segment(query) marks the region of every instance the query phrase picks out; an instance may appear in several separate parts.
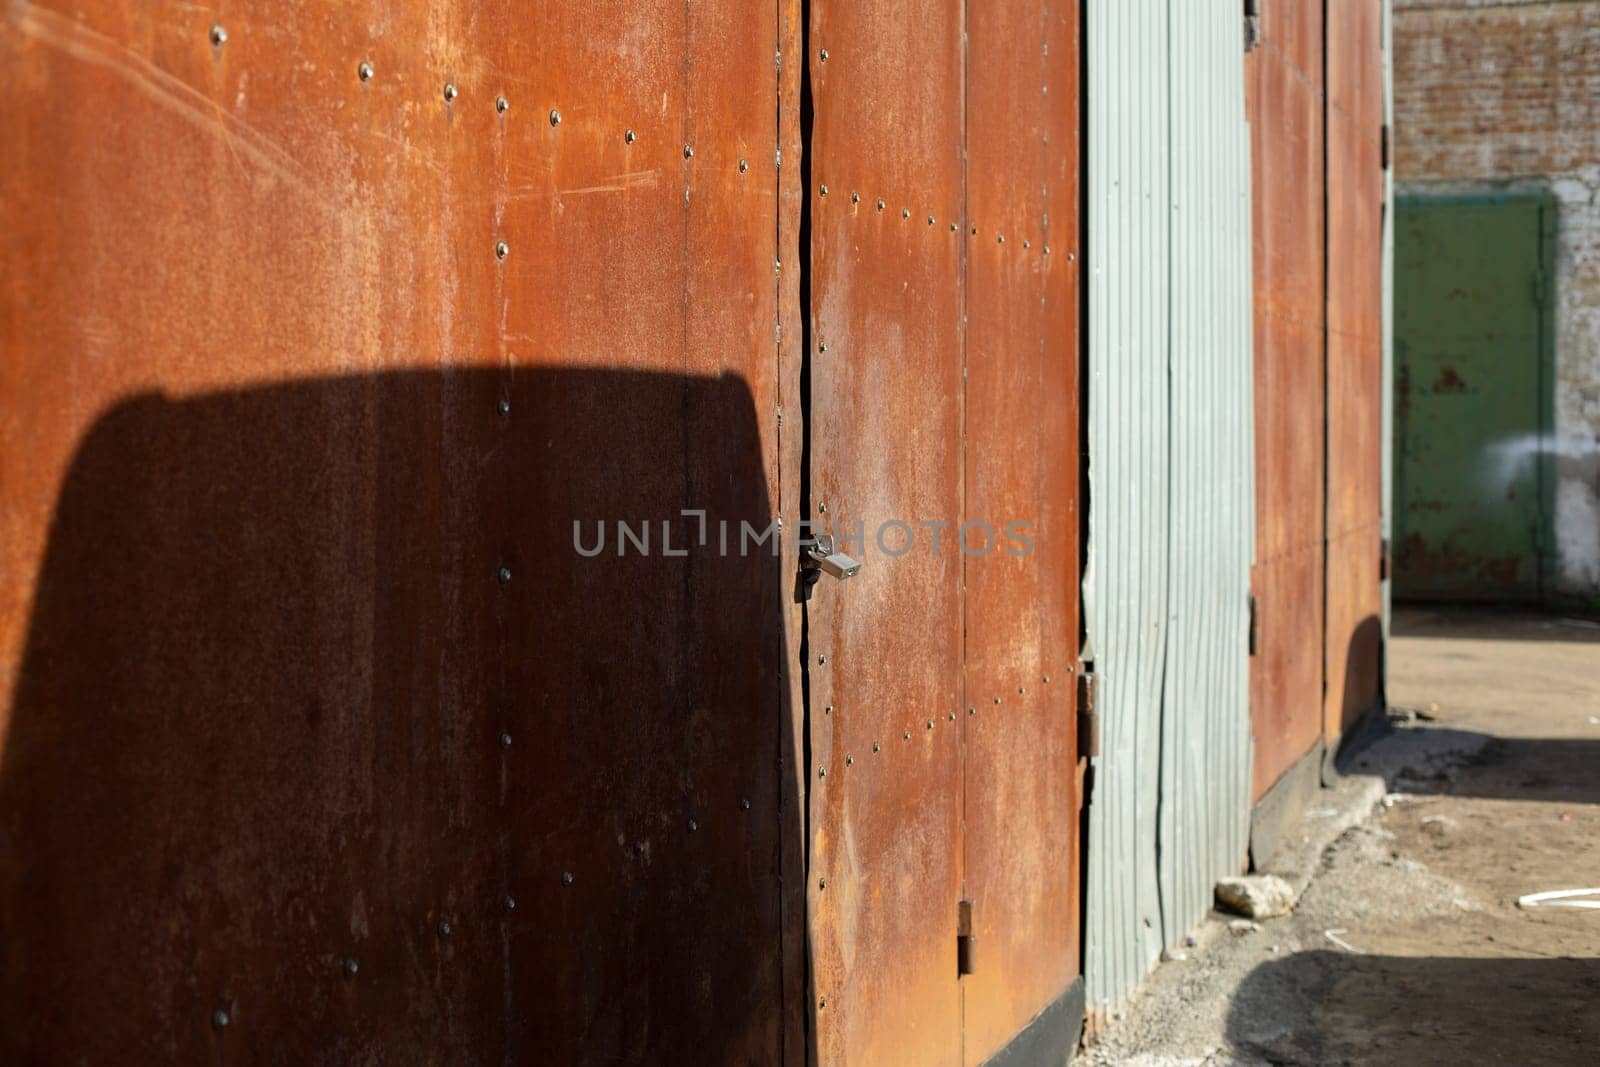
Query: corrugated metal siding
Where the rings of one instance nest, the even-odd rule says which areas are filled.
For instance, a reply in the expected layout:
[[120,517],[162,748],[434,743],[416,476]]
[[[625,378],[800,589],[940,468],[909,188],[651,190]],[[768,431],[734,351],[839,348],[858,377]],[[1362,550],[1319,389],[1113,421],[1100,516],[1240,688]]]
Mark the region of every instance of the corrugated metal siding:
[[1216,878],[1238,873],[1245,861],[1250,801],[1250,740],[1248,694],[1248,596],[1254,544],[1254,479],[1249,145],[1244,108],[1240,7],[1236,0],[1173,0],[1170,7],[1171,181],[1171,311],[1170,384],[1171,513],[1166,684],[1163,697],[1159,856],[1164,940],[1171,945],[1209,909]]
[[1159,722],[1166,616],[1169,461],[1167,407],[1169,312],[1167,0],[1090,0],[1086,29],[1088,156],[1090,539],[1084,596],[1091,655],[1100,680],[1101,742],[1089,822],[1085,973],[1089,1004],[1105,1004],[1133,986],[1156,960],[1161,947],[1155,848],[1159,757]]
[[1163,946],[1187,930],[1208,906],[1215,875],[1238,870],[1244,855],[1250,797],[1247,672],[1248,580],[1254,537],[1248,140],[1244,112],[1239,10],[1232,0],[1091,0],[1088,8],[1090,441],[1090,546],[1085,588],[1089,649],[1100,683],[1102,738],[1090,815],[1086,976],[1091,1006],[1119,1000],[1149,970]]

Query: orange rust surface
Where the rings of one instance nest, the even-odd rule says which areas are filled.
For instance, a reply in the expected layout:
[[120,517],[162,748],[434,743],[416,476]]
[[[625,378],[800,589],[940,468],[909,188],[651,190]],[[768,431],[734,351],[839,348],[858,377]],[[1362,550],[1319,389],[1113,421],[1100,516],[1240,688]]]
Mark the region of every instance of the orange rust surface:
[[[1072,673],[1078,636],[1077,107],[1077,5],[1017,1],[977,8],[927,0],[879,0],[870,4],[814,3],[809,63],[815,111],[809,186],[812,278],[810,518],[857,539],[866,567],[847,586],[819,585],[809,608],[812,972],[820,1063],[979,1063],[1060,996],[1078,972],[1077,786]],[[1003,527],[1014,519],[1028,522],[1035,551],[1019,558],[997,546],[979,558],[960,553],[961,523],[975,521],[968,544],[1012,544]],[[957,976],[958,900],[973,899],[978,970]],[[915,548],[893,557],[876,538],[887,519],[911,524]],[[923,521],[944,522],[938,554]]]
[[1254,752],[1252,797],[1257,800],[1320,738],[1322,721],[1324,450],[1324,157],[1322,11],[1320,0],[1286,0],[1263,6],[1262,40],[1246,57],[1248,114],[1252,140],[1256,492],[1256,561],[1251,579],[1257,607],[1257,652],[1251,661],[1251,706]]
[[965,491],[968,516],[998,525],[1024,519],[1035,542],[1031,556],[1013,556],[1003,549],[965,560],[966,608],[964,818],[964,898],[973,900],[980,966],[963,980],[966,1063],[982,1063],[1066,990],[1079,971],[1075,665],[1078,634],[1077,270],[1078,130],[1077,4],[1013,2],[968,6],[968,226]]
[[1327,87],[1325,112],[1327,155],[1327,427],[1326,608],[1323,737],[1333,742],[1379,697],[1382,611],[1379,569],[1381,549],[1381,397],[1383,388],[1381,346],[1382,101],[1381,0],[1354,0],[1327,6]]
[[811,517],[855,539],[842,547],[865,561],[861,573],[842,586],[825,578],[810,603],[811,838],[809,891],[818,1063],[960,1063],[961,1011],[955,932],[960,881],[961,723],[950,718],[961,704],[962,560],[948,531],[940,555],[929,551],[929,532],[921,529],[922,547],[892,559],[874,542],[879,523],[954,520],[961,517],[962,22],[957,0],[818,0],[811,5],[810,76],[815,115],[810,152],[811,358]]
[[484,2],[228,3],[219,18],[191,5],[13,3],[0,18],[3,237],[0,241],[0,655],[0,820],[1,1060],[509,1060],[798,1061],[804,1049],[798,901],[780,897],[780,866],[799,857],[783,560],[661,556],[595,560],[573,554],[571,520],[663,521],[686,507],[762,523],[780,505],[779,318],[796,310],[793,285],[775,270],[783,204],[776,52],[796,5]]

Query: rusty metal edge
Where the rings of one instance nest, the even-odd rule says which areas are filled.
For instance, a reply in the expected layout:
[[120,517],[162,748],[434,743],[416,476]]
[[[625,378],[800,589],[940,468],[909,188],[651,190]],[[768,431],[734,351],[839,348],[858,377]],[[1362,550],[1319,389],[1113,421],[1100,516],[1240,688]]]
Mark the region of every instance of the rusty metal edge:
[[1085,1032],[1085,989],[1083,977],[1079,975],[1066,990],[1032,1020],[1001,1050],[984,1062],[985,1067],[1030,1067],[1037,1064],[1064,1064],[1080,1044]]

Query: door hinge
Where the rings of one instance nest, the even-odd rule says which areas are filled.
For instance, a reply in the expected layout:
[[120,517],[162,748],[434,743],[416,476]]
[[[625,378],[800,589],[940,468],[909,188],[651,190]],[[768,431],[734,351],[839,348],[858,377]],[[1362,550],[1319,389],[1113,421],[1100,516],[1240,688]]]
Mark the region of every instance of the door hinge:
[[1093,671],[1086,669],[1079,673],[1078,708],[1077,718],[1078,728],[1078,754],[1080,758],[1092,758],[1099,755],[1100,723],[1096,702],[1097,690],[1097,677]]
[[1251,52],[1259,43],[1261,38],[1260,23],[1260,5],[1263,0],[1244,0],[1244,52]]
[[975,967],[975,940],[972,915],[973,904],[972,900],[960,900],[958,906],[957,958],[958,976],[973,974]]
[[1386,581],[1390,579],[1391,573],[1391,543],[1389,538],[1382,538],[1380,542],[1380,581]]
[[1259,644],[1259,622],[1257,597],[1252,593],[1248,599],[1248,614],[1249,618],[1248,633],[1248,652],[1251,657],[1257,655]]
[[1392,165],[1391,126],[1386,123],[1381,126],[1380,139],[1380,146],[1381,168],[1385,171],[1391,170]]

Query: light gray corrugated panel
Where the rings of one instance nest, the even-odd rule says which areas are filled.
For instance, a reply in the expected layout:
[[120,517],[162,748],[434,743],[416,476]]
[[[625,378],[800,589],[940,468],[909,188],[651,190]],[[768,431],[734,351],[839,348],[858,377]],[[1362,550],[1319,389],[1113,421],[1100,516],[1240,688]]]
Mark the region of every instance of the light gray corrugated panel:
[[1253,499],[1251,277],[1248,146],[1238,5],[1232,0],[1170,0],[1171,212],[1171,520],[1167,670],[1163,695],[1159,856],[1164,942],[1173,944],[1207,912],[1216,878],[1238,872],[1244,862],[1249,810],[1248,603],[1254,522]]
[[1166,608],[1168,499],[1167,383],[1168,279],[1168,197],[1167,0],[1089,0],[1086,23],[1088,146],[1090,514],[1089,564],[1084,589],[1090,651],[1100,678],[1101,744],[1090,811],[1086,948],[1087,994],[1091,1008],[1117,1001],[1147,973],[1160,952],[1160,908],[1156,864],[1160,705]]

